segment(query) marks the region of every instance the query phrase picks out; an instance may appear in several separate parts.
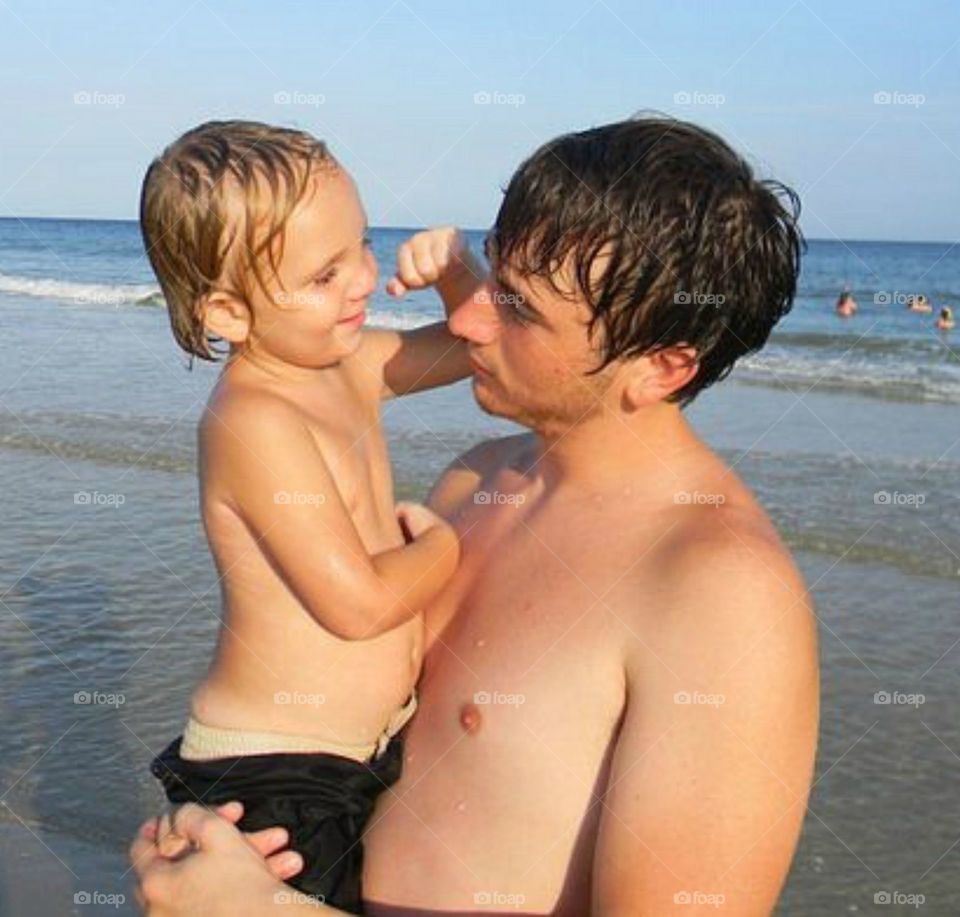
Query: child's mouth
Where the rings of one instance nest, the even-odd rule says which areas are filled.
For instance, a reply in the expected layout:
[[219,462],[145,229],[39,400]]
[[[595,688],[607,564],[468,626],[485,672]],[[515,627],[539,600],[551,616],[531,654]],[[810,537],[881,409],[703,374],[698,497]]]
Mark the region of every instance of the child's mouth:
[[366,310],[364,309],[353,315],[338,321],[337,324],[348,327],[359,327],[365,321],[366,315]]

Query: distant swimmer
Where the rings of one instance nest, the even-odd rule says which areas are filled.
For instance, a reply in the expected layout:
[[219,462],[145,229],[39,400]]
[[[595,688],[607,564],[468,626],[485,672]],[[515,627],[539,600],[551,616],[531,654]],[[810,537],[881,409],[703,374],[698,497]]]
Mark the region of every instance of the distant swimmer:
[[939,330],[952,330],[955,326],[955,322],[951,306],[943,306],[935,323],[935,327]]
[[858,310],[858,306],[850,291],[843,291],[840,295],[837,301],[835,309],[838,316],[845,318],[854,316]]
[[931,313],[933,309],[932,305],[925,295],[921,294],[908,297],[907,304],[907,309],[912,312],[921,313]]

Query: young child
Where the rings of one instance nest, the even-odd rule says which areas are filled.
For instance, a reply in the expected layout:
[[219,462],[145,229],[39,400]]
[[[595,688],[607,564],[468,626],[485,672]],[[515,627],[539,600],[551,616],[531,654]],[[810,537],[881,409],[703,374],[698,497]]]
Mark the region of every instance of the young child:
[[[201,125],[180,138],[149,166],[141,196],[141,226],[147,250],[167,302],[174,336],[195,358],[216,359],[218,341],[227,344],[227,360],[198,427],[201,513],[223,591],[222,627],[211,668],[193,695],[185,731],[151,763],[172,803],[242,801],[244,830],[283,824],[306,867],[290,884],[343,910],[361,913],[362,832],[378,795],[398,779],[402,763],[401,728],[413,713],[422,649],[421,611],[437,595],[457,565],[459,546],[454,530],[422,505],[394,505],[390,467],[378,413],[383,399],[454,382],[470,372],[465,347],[440,323],[408,332],[364,330],[367,303],[377,284],[377,266],[368,245],[366,218],[353,181],[321,142],[302,132],[235,120]],[[435,284],[449,310],[475,292],[481,273],[457,230],[421,232],[400,247],[391,293]]]

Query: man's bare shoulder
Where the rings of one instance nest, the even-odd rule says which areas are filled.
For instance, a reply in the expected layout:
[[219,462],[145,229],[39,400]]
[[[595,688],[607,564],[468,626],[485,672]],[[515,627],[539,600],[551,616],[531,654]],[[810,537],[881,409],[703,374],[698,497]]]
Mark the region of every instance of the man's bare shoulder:
[[[730,505],[678,507],[675,525],[642,567],[657,580],[655,612],[665,644],[678,650],[677,665],[694,658],[704,678],[723,673],[737,665],[746,678],[777,677],[777,666],[782,676],[804,679],[816,666],[816,617],[803,577],[767,514],[751,499]],[[743,661],[752,653],[752,663]]]
[[484,440],[462,454],[449,464],[432,488],[427,503],[434,511],[449,519],[460,507],[463,502],[473,494],[481,482],[516,460],[518,456],[535,445],[535,436],[529,432],[494,439]]

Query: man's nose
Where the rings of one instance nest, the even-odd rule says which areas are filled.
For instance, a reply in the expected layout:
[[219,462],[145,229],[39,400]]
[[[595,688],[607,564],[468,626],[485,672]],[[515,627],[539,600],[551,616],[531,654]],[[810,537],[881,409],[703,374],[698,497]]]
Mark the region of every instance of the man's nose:
[[469,299],[457,308],[448,318],[448,327],[453,334],[471,343],[478,345],[490,344],[498,337],[501,327],[501,323],[490,289],[484,286]]

